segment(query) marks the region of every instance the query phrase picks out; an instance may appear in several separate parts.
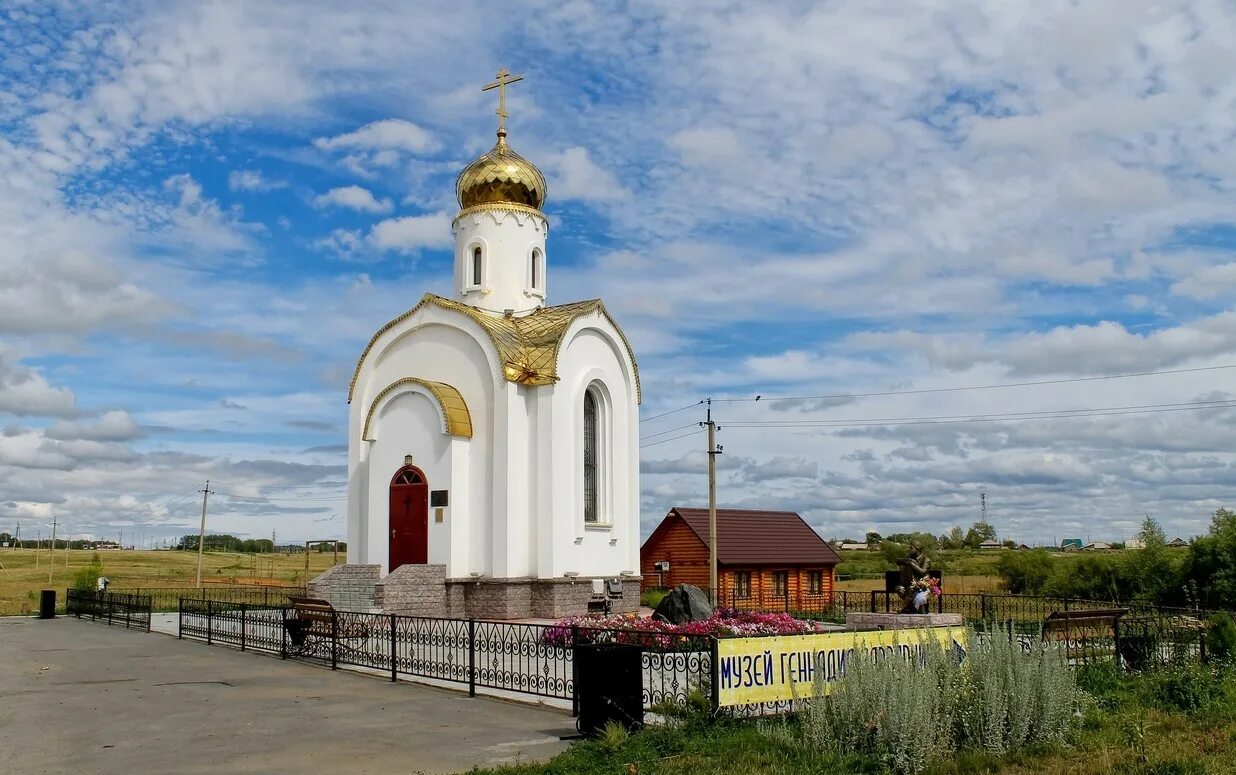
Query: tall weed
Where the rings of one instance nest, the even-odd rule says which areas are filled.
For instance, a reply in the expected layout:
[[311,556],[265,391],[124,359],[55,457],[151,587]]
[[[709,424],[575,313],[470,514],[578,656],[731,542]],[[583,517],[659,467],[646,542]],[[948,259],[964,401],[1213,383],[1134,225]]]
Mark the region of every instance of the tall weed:
[[845,674],[830,686],[823,683],[823,671],[818,671],[813,700],[803,715],[798,744],[816,751],[844,755],[859,754],[875,758],[897,773],[914,774],[958,751],[975,750],[999,755],[1031,745],[1065,742],[1075,722],[1079,693],[1071,670],[1060,651],[1041,645],[1024,654],[1019,644],[999,636],[982,641],[970,640],[965,658],[933,640],[923,642],[918,660],[875,660],[857,655],[848,662]]

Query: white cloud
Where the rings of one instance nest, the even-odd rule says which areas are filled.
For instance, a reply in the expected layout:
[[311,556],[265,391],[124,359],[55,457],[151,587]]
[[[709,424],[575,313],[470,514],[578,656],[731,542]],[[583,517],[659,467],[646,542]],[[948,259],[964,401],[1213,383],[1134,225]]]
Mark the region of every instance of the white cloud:
[[319,138],[314,141],[314,146],[324,150],[351,149],[363,149],[377,151],[402,151],[419,154],[434,150],[439,147],[439,143],[431,133],[412,122],[400,119],[385,119],[372,122],[354,131],[329,138]]
[[378,249],[411,252],[426,248],[443,248],[452,244],[450,227],[451,217],[446,213],[440,212],[416,216],[408,216],[389,219],[379,222],[372,227],[368,239]]
[[22,416],[69,416],[75,412],[75,401],[73,393],[65,388],[52,386],[39,372],[24,366],[14,360],[11,355],[0,349],[0,412]]
[[580,147],[566,149],[556,158],[547,159],[545,165],[552,175],[549,185],[551,193],[555,198],[591,201],[610,201],[629,197],[632,193],[623,187],[612,173],[600,167],[591,159],[587,149]]
[[97,421],[91,422],[60,420],[50,426],[44,433],[49,438],[64,441],[78,440],[97,441],[128,441],[141,437],[142,433],[129,413],[121,410],[112,410],[104,413]]
[[270,180],[264,177],[261,172],[254,170],[234,170],[229,173],[228,180],[229,189],[233,191],[267,191],[286,187],[287,183],[283,181]]
[[386,213],[393,210],[393,202],[388,198],[376,199],[369,190],[355,185],[351,185],[332,189],[326,193],[315,197],[314,204],[318,207],[337,206],[370,213]]

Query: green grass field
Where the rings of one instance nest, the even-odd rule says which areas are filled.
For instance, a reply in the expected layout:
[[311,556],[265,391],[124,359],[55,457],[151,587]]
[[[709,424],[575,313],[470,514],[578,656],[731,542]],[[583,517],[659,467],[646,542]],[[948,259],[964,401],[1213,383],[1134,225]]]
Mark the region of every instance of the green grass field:
[[[195,583],[197,556],[195,552],[167,551],[121,551],[59,550],[52,554],[45,550],[0,548],[0,615],[26,614],[37,610],[39,590],[47,588],[58,590],[58,603],[63,606],[64,591],[72,585],[73,575],[97,554],[113,590],[140,587],[192,587]],[[309,572],[305,571],[305,555],[257,554],[206,552],[203,558],[203,583],[213,585],[244,585],[301,584],[332,566],[333,556],[330,552],[309,554]],[[339,563],[345,562],[341,553]]]

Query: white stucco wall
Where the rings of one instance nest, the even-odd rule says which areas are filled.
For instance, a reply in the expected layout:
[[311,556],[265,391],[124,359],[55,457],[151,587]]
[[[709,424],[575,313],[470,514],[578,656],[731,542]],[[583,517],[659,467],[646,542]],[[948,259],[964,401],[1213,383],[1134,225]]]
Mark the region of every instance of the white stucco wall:
[[[456,240],[455,281],[456,298],[466,304],[499,313],[509,308],[518,313],[534,309],[544,302],[547,286],[545,250],[548,224],[542,215],[519,211],[491,209],[462,214],[453,222]],[[475,246],[482,248],[484,266],[481,287],[471,285],[472,255]],[[532,286],[531,260],[534,250],[540,250],[539,289]]]

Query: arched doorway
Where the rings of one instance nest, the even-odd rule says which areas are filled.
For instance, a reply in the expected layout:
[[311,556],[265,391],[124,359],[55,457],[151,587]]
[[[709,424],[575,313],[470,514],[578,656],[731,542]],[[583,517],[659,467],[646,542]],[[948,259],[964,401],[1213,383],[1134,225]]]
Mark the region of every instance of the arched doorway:
[[390,514],[389,572],[405,564],[426,564],[428,560],[428,512],[429,490],[427,481],[422,471],[414,466],[405,466],[396,473],[390,485]]

